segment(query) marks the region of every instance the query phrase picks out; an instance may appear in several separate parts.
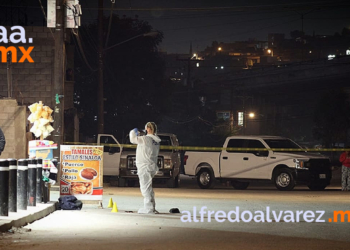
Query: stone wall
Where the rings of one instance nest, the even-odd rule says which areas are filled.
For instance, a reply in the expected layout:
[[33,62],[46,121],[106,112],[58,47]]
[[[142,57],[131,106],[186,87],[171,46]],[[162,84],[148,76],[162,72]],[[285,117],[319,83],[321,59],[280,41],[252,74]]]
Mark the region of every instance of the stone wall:
[[16,99],[0,99],[0,126],[5,136],[6,142],[5,148],[0,157],[4,159],[9,158],[13,158],[17,159],[24,158],[28,157],[26,153],[27,152],[26,129],[26,106],[18,106]]

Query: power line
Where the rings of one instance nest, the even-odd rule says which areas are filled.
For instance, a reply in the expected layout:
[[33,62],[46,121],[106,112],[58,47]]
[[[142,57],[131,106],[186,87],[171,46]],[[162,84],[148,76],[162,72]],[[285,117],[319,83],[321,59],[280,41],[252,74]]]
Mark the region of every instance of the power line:
[[[249,11],[259,9],[280,9],[280,8],[284,9],[288,8],[292,9],[309,8],[324,7],[331,8],[329,7],[343,8],[350,5],[347,1],[316,1],[314,2],[307,2],[283,4],[277,4],[255,5],[232,6],[216,7],[196,7],[190,8],[186,7],[182,8],[173,7],[169,8],[168,7],[146,8],[114,8],[114,11],[186,11],[190,12],[203,11],[239,11],[237,12],[245,11]],[[101,8],[102,10],[106,11],[110,11],[112,8]],[[97,7],[84,8],[87,9],[91,9],[95,10],[100,8]]]
[[113,0],[111,4],[111,8],[109,22],[107,35],[105,41],[105,47],[104,45],[105,49],[107,47],[110,33],[111,26],[112,24],[113,10],[115,2],[115,0]]
[[[273,25],[269,26],[261,27],[247,31],[238,33],[233,33],[229,35],[222,36],[218,36],[214,39],[216,40],[217,40],[220,38],[225,38],[235,36],[252,33],[252,32],[259,31],[265,29],[271,28],[283,25],[283,24],[290,23],[300,20],[299,18],[297,19],[295,19]],[[199,39],[185,40],[173,42],[168,43],[170,44],[179,43],[187,43],[195,41],[212,41],[213,39],[211,38],[197,38]]]
[[263,18],[257,19],[253,20],[255,19],[244,20],[232,22],[226,23],[222,23],[207,25],[193,26],[189,26],[181,28],[175,28],[163,30],[163,31],[167,31],[182,30],[193,28],[204,28],[218,26],[222,26],[236,24],[251,22],[263,21],[264,20],[278,19],[282,17],[285,17],[294,16],[294,14],[285,16],[287,15],[285,15],[276,17]]
[[80,38],[79,33],[79,32],[76,33],[72,31],[72,33],[76,38],[77,43],[83,59],[84,59],[84,61],[90,70],[94,72],[98,70],[99,69],[93,69],[90,65],[85,55],[84,49],[83,49]]
[[[177,7],[161,7],[139,8],[130,8],[132,7],[124,8],[113,8],[113,11],[188,11],[186,12],[197,11],[248,11],[258,9],[281,9],[285,10],[287,8],[301,8],[314,7],[312,8],[319,7],[326,7],[328,8],[333,7],[338,8],[342,8],[350,6],[349,2],[346,0],[342,0],[338,1],[323,1],[305,2],[278,4],[266,4],[252,5],[232,6],[210,7],[185,7],[181,8]],[[30,8],[39,8],[35,6],[7,5],[3,5],[3,3],[0,7],[6,7],[4,8],[10,7],[25,8],[29,7]],[[112,8],[87,7],[83,9],[90,10],[88,9],[95,10],[101,9],[110,11]]]
[[[43,14],[46,21],[47,23],[47,19],[45,11],[42,4],[41,0],[39,0],[39,3]],[[54,40],[55,40],[54,34],[53,33],[50,27],[49,29],[51,34]]]

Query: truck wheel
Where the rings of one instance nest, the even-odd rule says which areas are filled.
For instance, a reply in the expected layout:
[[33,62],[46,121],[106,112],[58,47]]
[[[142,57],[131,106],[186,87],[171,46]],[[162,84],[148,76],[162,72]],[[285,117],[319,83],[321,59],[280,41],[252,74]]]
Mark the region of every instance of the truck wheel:
[[166,181],[168,182],[166,183],[168,188],[177,188],[179,185],[179,175],[174,178],[170,178]]
[[248,185],[249,187],[249,182],[245,182],[237,181],[233,180],[232,182],[231,180],[231,184],[235,189],[239,190],[243,190],[247,189]]
[[126,185],[126,179],[124,178],[119,177],[118,183],[118,187],[125,187]]
[[309,187],[309,189],[313,191],[320,191],[324,190],[327,186],[328,185],[316,184],[311,184],[307,186]]
[[295,185],[294,180],[293,174],[292,173],[289,169],[285,168],[281,169],[278,169],[275,175],[274,180],[274,181],[276,188],[282,191],[289,191],[293,189]]
[[200,188],[205,189],[213,188],[215,181],[215,179],[212,173],[209,169],[202,169],[198,172],[197,177],[197,182]]

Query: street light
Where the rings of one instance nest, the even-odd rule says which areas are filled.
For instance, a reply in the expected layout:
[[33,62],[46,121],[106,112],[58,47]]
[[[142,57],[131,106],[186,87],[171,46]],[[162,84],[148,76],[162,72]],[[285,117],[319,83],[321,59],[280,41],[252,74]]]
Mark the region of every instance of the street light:
[[272,49],[268,49],[267,52],[267,53],[273,57],[273,50]]
[[132,40],[133,40],[139,37],[156,37],[159,33],[155,31],[137,35],[126,40],[113,45],[104,49],[101,46],[99,49],[99,72],[98,93],[98,113],[97,117],[98,127],[98,134],[103,134],[104,132],[104,96],[103,89],[104,91],[103,76],[103,52]]
[[249,117],[252,118],[256,117],[255,116],[255,114],[251,112],[250,114],[249,112]]

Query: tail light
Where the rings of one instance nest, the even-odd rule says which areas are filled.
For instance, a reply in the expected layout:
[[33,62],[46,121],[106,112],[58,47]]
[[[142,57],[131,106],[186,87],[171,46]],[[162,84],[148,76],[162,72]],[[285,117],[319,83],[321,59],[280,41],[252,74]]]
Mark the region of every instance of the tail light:
[[185,155],[184,158],[184,164],[185,166],[188,158],[188,155]]

